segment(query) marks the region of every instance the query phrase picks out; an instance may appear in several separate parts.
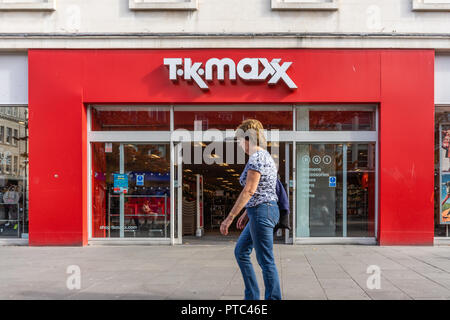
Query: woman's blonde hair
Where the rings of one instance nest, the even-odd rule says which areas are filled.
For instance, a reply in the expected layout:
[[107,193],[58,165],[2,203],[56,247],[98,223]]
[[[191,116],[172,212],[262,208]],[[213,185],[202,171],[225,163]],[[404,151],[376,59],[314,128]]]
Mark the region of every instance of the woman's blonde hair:
[[267,142],[264,135],[264,130],[263,126],[259,120],[253,119],[247,119],[242,122],[236,129],[236,135],[235,135],[238,140],[243,138],[252,142],[252,144],[259,146],[265,149],[267,148]]

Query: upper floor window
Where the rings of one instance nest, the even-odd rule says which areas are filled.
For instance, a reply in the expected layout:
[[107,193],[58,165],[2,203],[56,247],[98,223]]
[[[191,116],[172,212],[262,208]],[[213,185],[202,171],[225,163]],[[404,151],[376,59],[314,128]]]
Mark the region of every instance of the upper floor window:
[[413,10],[418,11],[450,11],[450,0],[413,0]]
[[18,171],[18,156],[14,156],[13,169],[13,173],[17,175]]
[[4,143],[4,132],[5,134],[4,130],[5,128],[4,126],[0,126],[0,143]]
[[0,0],[0,11],[52,11],[56,9],[56,0]]
[[13,142],[14,145],[17,145],[18,143],[18,138],[19,140],[18,134],[18,130],[16,129],[14,129]]
[[271,4],[272,10],[337,10],[338,8],[337,0],[271,0]]
[[7,128],[6,138],[6,142],[7,144],[11,144],[12,136],[12,128]]
[[12,156],[13,155],[9,154],[4,155],[6,156],[5,167],[5,172],[7,173],[11,173]]

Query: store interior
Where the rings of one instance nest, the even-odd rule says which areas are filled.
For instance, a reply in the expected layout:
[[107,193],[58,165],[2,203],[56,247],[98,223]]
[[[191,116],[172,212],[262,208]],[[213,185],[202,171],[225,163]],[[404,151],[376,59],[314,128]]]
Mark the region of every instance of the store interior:
[[[192,143],[191,148],[191,155],[194,153],[195,146],[202,147],[202,154],[214,160],[214,164],[206,165],[204,161],[200,164],[189,164],[183,163],[183,218],[182,222],[183,232],[183,240],[187,242],[201,239],[212,240],[228,240],[237,238],[241,231],[237,229],[236,225],[238,218],[236,218],[230,228],[228,237],[223,237],[220,233],[220,225],[231,210],[242,188],[239,182],[240,175],[243,170],[248,159],[248,155],[238,164],[238,146],[234,143],[233,157],[233,161],[229,161],[231,157],[227,157],[227,149],[224,142],[222,156],[215,153],[205,155],[205,143]],[[197,186],[200,180],[203,184],[203,236],[200,238],[196,236],[197,223],[196,219],[199,217],[196,214],[197,207],[198,191],[202,188]],[[283,146],[278,148],[278,153],[273,155],[275,159],[279,159],[279,155],[284,155],[284,143]],[[283,182],[284,180],[284,159],[282,159],[279,172]],[[269,152],[271,145],[269,142]],[[198,179],[199,175],[202,179]]]

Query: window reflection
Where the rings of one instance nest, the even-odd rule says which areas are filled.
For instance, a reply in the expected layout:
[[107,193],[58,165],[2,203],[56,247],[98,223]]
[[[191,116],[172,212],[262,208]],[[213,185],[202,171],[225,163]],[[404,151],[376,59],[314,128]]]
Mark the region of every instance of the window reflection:
[[450,203],[449,199],[450,191],[450,157],[448,152],[450,143],[450,108],[446,107],[441,107],[436,109],[435,118],[435,168],[434,209],[434,232],[436,237],[449,237],[450,213]]
[[27,237],[28,233],[28,112],[27,107],[0,107],[0,237]]
[[236,110],[236,107],[228,106],[213,111],[199,108],[194,110],[188,108],[183,110],[184,107],[177,108],[174,113],[174,125],[175,129],[197,130],[201,130],[205,131],[209,129],[225,130],[230,129],[235,130],[243,120],[250,119],[256,119],[260,121],[266,130],[292,130],[292,111],[278,106],[274,106],[270,109],[266,109],[262,106],[253,110],[248,110],[243,106]]
[[[166,238],[170,237],[170,169],[169,144],[105,143],[97,142],[92,144],[93,188],[93,200],[92,233],[94,238],[141,237],[146,237]],[[126,181],[126,190],[120,189],[117,178],[124,174]]]
[[297,144],[297,237],[374,237],[375,225],[375,144]]
[[94,106],[91,113],[92,119],[91,130],[94,131],[170,131],[170,110],[166,107],[141,107],[109,106]]
[[347,236],[352,237],[374,237],[375,213],[375,144],[348,144],[347,149]]
[[372,131],[376,130],[376,116],[375,107],[335,107],[331,106],[327,107],[303,106],[297,108],[297,130],[302,131]]

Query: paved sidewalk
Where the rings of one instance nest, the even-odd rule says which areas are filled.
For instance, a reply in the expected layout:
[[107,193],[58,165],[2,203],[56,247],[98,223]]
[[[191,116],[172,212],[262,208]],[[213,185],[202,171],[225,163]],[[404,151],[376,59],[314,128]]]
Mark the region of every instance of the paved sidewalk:
[[[0,299],[243,299],[243,284],[240,272],[234,259],[234,242],[221,242],[213,245],[151,246],[107,246],[73,247],[0,247]],[[277,244],[275,248],[276,260],[282,282],[283,299],[450,299],[450,246],[420,247],[391,247],[336,245],[297,246]],[[69,265],[78,265],[81,271],[81,290],[69,290],[65,284],[69,276],[66,272]],[[369,276],[366,272],[369,265],[378,265],[381,270],[381,289],[368,289],[366,283]],[[263,295],[263,283],[260,269],[253,254],[254,264]]]

